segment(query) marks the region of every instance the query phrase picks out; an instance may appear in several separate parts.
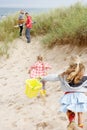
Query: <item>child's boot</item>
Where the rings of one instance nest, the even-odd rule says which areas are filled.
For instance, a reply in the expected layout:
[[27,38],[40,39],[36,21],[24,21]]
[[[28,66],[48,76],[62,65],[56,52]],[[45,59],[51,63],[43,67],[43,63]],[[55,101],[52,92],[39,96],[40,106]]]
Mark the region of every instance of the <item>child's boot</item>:
[[81,128],[83,128],[83,124],[79,124],[77,125]]
[[75,113],[71,111],[70,112],[68,117],[70,122],[71,122],[75,120]]
[[46,96],[46,90],[44,89],[45,90],[41,90],[40,92],[42,96]]

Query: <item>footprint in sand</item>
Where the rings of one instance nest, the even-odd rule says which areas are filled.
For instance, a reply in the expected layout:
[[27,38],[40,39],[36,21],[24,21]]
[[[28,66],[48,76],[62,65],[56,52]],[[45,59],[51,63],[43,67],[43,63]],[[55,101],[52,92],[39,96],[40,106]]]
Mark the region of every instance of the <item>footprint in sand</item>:
[[45,129],[48,125],[49,124],[45,122],[41,122],[37,124],[36,125],[36,129],[39,130],[39,128]]
[[62,117],[58,117],[63,121],[66,121],[66,117],[60,116]]
[[17,127],[17,122],[16,121],[12,123],[12,125],[13,127]]
[[7,105],[9,106],[7,107],[11,107],[13,104],[13,103],[11,103]]
[[17,111],[21,110],[23,107],[24,106],[17,106],[15,107]]
[[6,83],[1,84],[4,86],[5,86],[8,84]]
[[4,79],[6,78],[1,76],[0,79]]

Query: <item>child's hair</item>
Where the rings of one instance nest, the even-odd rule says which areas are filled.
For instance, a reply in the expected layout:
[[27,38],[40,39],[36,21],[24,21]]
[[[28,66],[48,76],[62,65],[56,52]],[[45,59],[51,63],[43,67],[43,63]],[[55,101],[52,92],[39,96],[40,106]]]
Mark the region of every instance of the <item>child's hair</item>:
[[[75,84],[79,83],[83,76],[84,75],[85,67],[80,61],[79,57],[75,56],[76,57],[71,57],[71,60],[69,68],[64,72],[62,74],[63,77],[65,75],[66,76],[66,80],[69,82],[73,81],[74,85]],[[72,62],[72,60],[73,60],[73,61]]]
[[28,15],[30,13],[26,12],[25,11],[25,15]]
[[43,59],[43,58],[40,54],[38,57],[37,55],[37,60],[38,60],[42,61]]

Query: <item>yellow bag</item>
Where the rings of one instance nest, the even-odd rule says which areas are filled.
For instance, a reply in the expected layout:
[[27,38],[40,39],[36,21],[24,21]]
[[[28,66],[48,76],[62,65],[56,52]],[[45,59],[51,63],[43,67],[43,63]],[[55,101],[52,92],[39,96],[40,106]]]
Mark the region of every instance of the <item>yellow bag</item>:
[[27,79],[26,81],[26,85],[25,94],[30,98],[32,98],[38,96],[38,94],[40,91],[42,87],[42,86],[41,82],[37,79]]

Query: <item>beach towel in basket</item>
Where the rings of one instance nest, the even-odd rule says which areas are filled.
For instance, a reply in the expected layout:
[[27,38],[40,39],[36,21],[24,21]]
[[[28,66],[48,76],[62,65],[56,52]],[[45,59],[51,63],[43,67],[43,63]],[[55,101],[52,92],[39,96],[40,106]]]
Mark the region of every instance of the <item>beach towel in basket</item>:
[[41,82],[37,79],[27,79],[26,81],[26,85],[25,94],[30,98],[32,98],[38,96],[38,94],[40,91],[42,87],[42,86]]

